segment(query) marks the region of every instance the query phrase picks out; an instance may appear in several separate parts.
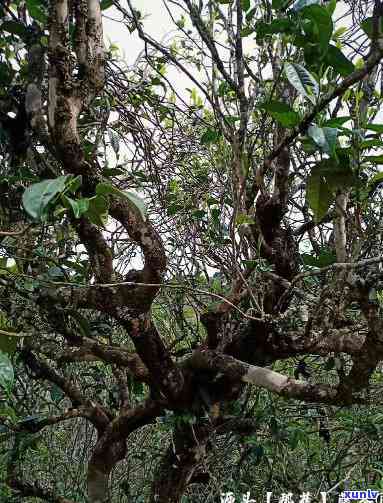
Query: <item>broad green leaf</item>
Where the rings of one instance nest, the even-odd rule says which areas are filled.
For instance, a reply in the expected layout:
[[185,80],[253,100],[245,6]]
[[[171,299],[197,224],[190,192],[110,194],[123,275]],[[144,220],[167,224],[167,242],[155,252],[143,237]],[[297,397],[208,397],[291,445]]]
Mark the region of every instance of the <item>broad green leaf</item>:
[[252,34],[255,30],[253,26],[245,26],[241,31],[241,37],[246,37]]
[[101,195],[97,195],[89,199],[89,207],[85,215],[90,221],[92,223],[98,226],[104,227],[106,225],[108,217],[108,202],[107,198]]
[[100,8],[101,10],[105,10],[112,6],[113,4],[113,0],[102,0],[100,4]]
[[334,357],[330,357],[325,363],[324,365],[324,369],[328,371],[329,371],[335,368],[335,361]]
[[309,154],[312,154],[318,151],[318,148],[314,141],[309,137],[307,136],[300,139],[302,150],[303,148],[303,151]]
[[197,220],[201,220],[206,215],[206,211],[201,209],[197,209],[193,211],[192,212],[192,217]]
[[335,150],[337,139],[338,130],[336,128],[326,127],[321,128],[314,124],[308,128],[308,135],[311,137],[321,150],[331,156],[335,156]]
[[69,175],[61,176],[55,179],[49,179],[32,185],[25,190],[22,197],[23,206],[28,214],[33,218],[39,220],[46,218],[49,204],[56,196],[65,190]]
[[240,117],[236,115],[225,115],[224,118],[225,122],[229,124],[234,124],[240,120]]
[[285,63],[284,66],[285,73],[289,81],[298,92],[309,99],[314,105],[317,100],[319,93],[319,88],[318,84],[312,75],[301,65],[294,63]]
[[283,8],[288,1],[289,0],[272,0],[272,8],[275,10],[279,10]]
[[322,248],[319,255],[317,256],[312,255],[308,254],[302,254],[301,256],[304,264],[314,267],[324,267],[330,265],[337,261],[336,256],[332,250],[327,248]]
[[337,150],[338,157],[337,161],[333,158],[321,160],[314,169],[316,168],[324,178],[330,189],[335,193],[337,189],[347,188],[355,185],[356,179],[350,167],[349,160],[342,151]]
[[11,66],[6,63],[1,63],[0,61],[0,87],[9,85],[12,81],[15,72],[14,71],[11,67]]
[[[368,17],[370,18],[366,18],[361,24],[361,27],[370,39],[371,38],[373,34],[373,17]],[[380,21],[380,32],[383,32],[383,19],[381,16]]]
[[383,134],[383,124],[376,124],[370,123],[372,124],[365,124],[364,127],[365,129],[373,131],[379,134]]
[[341,116],[343,117],[338,117],[331,119],[328,120],[323,123],[323,126],[327,127],[336,128],[340,127],[341,126],[345,123],[351,120],[351,116]]
[[[17,341],[21,339],[20,338],[11,336],[7,336],[2,334],[0,336],[0,351],[9,355],[11,355],[15,353],[17,346]],[[10,330],[7,328],[5,328],[5,330]]]
[[336,41],[346,33],[348,28],[344,26],[341,26],[334,31],[332,35],[332,39]]
[[69,180],[67,184],[67,190],[73,194],[78,190],[82,183],[82,176],[80,175]]
[[0,31],[5,31],[9,33],[17,35],[23,38],[28,34],[27,28],[21,22],[10,20],[3,22],[0,27]]
[[126,191],[122,191],[115,187],[109,183],[99,183],[96,188],[96,194],[105,196],[106,195],[114,195],[121,198],[125,199],[133,210],[138,212],[143,219],[146,220],[147,214],[146,206],[144,202],[140,197],[135,194],[131,192]]
[[230,93],[232,90],[231,86],[225,81],[223,81],[219,84],[218,89],[218,95],[222,97]]
[[354,64],[343,54],[341,50],[336,47],[337,46],[330,45],[326,54],[325,60],[328,65],[333,67],[335,71],[339,73],[343,77],[347,76],[355,70]]
[[367,156],[363,158],[363,162],[371,162],[375,164],[383,164],[383,155],[370,155],[372,156]]
[[250,23],[250,22],[254,17],[256,13],[257,9],[255,7],[253,8],[248,12],[247,11],[246,18],[246,22],[249,23]]
[[307,181],[306,196],[310,207],[314,214],[314,218],[316,222],[322,221],[335,197],[319,170],[314,168]]
[[339,162],[332,158],[320,161],[312,170],[307,182],[306,192],[306,196],[314,215],[315,220],[319,221],[324,217],[335,198],[336,191],[339,189],[349,187],[355,184],[355,178],[350,168],[348,158],[340,153],[338,154]]
[[241,0],[241,5],[242,9],[244,9],[246,11],[250,9],[250,0]]
[[200,141],[202,145],[207,145],[213,143],[214,143],[218,140],[220,136],[220,132],[209,128],[202,135]]
[[262,21],[258,21],[255,25],[255,27],[257,34],[257,39],[262,40],[265,36],[275,34],[281,33],[285,33],[290,34],[295,32],[295,26],[292,24],[290,19],[286,18],[279,19],[275,19],[270,22],[272,23],[267,23]]
[[47,16],[44,9],[43,3],[39,0],[26,0],[26,5],[28,12],[32,18],[42,23],[46,23],[47,19]]
[[8,390],[12,388],[14,381],[14,372],[12,364],[9,358],[4,352],[0,351],[0,386]]
[[303,17],[310,20],[314,25],[315,28],[313,34],[318,41],[323,52],[327,51],[329,43],[333,30],[333,23],[330,15],[327,10],[323,7],[319,5],[311,5],[301,9],[300,14]]
[[87,212],[89,208],[89,199],[85,198],[74,200],[73,199],[68,197],[69,196],[63,196],[64,204],[72,209],[75,218],[79,218],[79,217]]
[[320,0],[298,0],[293,4],[292,9],[297,12],[301,10],[306,7],[313,5],[316,5],[320,3]]
[[375,174],[368,182],[368,186],[373,186],[375,185],[383,182],[383,172],[382,172]]
[[336,8],[337,2],[337,0],[330,0],[325,2],[325,6],[331,17],[334,13]]
[[263,108],[276,120],[284,127],[290,128],[296,126],[300,122],[300,118],[299,114],[286,104],[282,102],[275,101],[271,101],[263,105]]
[[366,149],[371,149],[377,147],[383,147],[383,141],[378,139],[373,139],[369,140],[366,140],[362,142],[359,146],[359,148],[363,150]]
[[117,167],[115,168],[106,168],[102,171],[102,175],[106,177],[111,177],[118,176],[124,174],[124,170],[121,169]]
[[251,269],[255,268],[258,265],[259,261],[257,260],[242,260],[243,265],[248,268]]

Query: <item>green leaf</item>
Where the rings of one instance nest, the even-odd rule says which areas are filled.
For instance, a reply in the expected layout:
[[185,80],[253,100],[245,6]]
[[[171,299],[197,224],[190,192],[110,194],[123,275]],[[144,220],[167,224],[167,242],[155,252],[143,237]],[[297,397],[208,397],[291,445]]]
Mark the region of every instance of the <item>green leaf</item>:
[[248,12],[247,11],[246,18],[246,22],[249,23],[250,23],[250,22],[254,17],[256,13],[257,9],[255,7],[252,9]]
[[383,155],[370,155],[372,156],[367,156],[363,158],[363,162],[371,162],[375,164],[383,164]]
[[14,372],[12,364],[10,360],[6,354],[0,351],[0,386],[8,390],[12,388],[14,381]]
[[341,26],[334,31],[332,35],[332,40],[337,41],[346,33],[348,28],[344,26]]
[[379,134],[383,134],[383,124],[374,124],[370,123],[372,124],[365,124],[364,127],[365,129],[373,131]]
[[13,78],[14,72],[12,68],[8,65],[5,63],[0,62],[0,86],[6,86],[10,84],[11,84]]
[[241,5],[242,9],[246,11],[250,9],[250,0],[241,0]]
[[106,177],[111,177],[118,176],[124,174],[124,170],[121,169],[116,167],[117,168],[106,168],[102,171],[102,175]]
[[293,110],[286,104],[282,102],[275,101],[271,101],[263,105],[263,108],[276,120],[284,127],[291,128],[297,125],[300,121],[300,117],[298,113]]
[[326,127],[321,128],[314,124],[308,128],[308,135],[311,137],[321,150],[331,156],[335,156],[335,150],[337,139],[338,130],[336,128]]
[[333,67],[335,71],[339,73],[343,77],[347,76],[355,70],[354,64],[343,54],[341,50],[336,47],[337,46],[330,45],[326,54],[325,60],[328,65]]
[[246,37],[250,35],[255,31],[254,27],[250,26],[245,26],[241,31],[241,37]]
[[0,27],[0,31],[5,31],[12,34],[17,35],[23,38],[27,35],[28,32],[26,27],[22,23],[17,21],[10,20],[2,23]]
[[366,140],[362,142],[359,146],[360,149],[362,150],[367,149],[371,149],[377,147],[383,147],[383,141],[378,139],[369,139],[371,140]]
[[318,84],[312,75],[301,65],[294,63],[285,63],[284,66],[285,73],[289,81],[298,92],[309,99],[313,104],[315,104],[319,94],[319,88]]
[[323,123],[323,126],[335,128],[337,128],[341,126],[345,123],[351,120],[351,116],[341,116],[343,117],[338,117],[331,119],[328,120]]
[[217,1],[221,4],[228,4],[232,3],[233,0],[219,0]]
[[338,154],[339,162],[332,158],[323,160],[316,164],[312,170],[307,182],[306,192],[306,196],[310,206],[314,214],[315,221],[320,221],[325,215],[333,200],[334,202],[336,190],[354,185],[356,181],[349,164],[348,158],[340,153]]
[[335,196],[330,190],[325,180],[321,175],[320,170],[314,168],[308,179],[306,190],[306,196],[310,207],[314,214],[315,221],[318,222],[325,216],[331,204],[334,200]]
[[102,11],[107,9],[113,5],[113,0],[102,0],[100,4],[100,8]]
[[323,366],[326,371],[329,371],[334,369],[335,367],[335,361],[334,357],[330,357],[325,363]]
[[42,23],[46,23],[47,19],[47,16],[44,9],[42,2],[39,0],[26,0],[26,5],[28,12],[32,18]]
[[37,220],[43,220],[47,217],[49,203],[59,194],[65,190],[69,175],[61,176],[55,179],[49,179],[32,185],[25,190],[22,197],[22,203],[27,213],[33,218]]
[[240,117],[235,115],[234,116],[230,115],[225,115],[224,118],[225,122],[228,124],[234,125],[236,122],[240,121]]
[[122,191],[112,185],[108,183],[99,183],[96,188],[96,194],[101,195],[114,195],[122,198],[126,200],[131,208],[132,209],[140,214],[140,215],[146,221],[147,213],[146,206],[144,202],[140,197],[135,194],[131,192],[126,191]]
[[371,187],[372,187],[383,182],[383,172],[382,172],[375,174],[368,182],[368,186]]
[[297,12],[308,6],[309,6],[321,3],[320,2],[320,0],[298,0],[293,4],[292,9],[293,10],[296,12]]
[[289,0],[272,0],[272,8],[275,10],[279,10],[283,8],[288,1]]
[[205,215],[206,215],[206,211],[202,209],[197,209],[193,211],[192,212],[192,217],[197,220],[202,220]]
[[327,51],[328,46],[330,41],[333,30],[333,24],[331,16],[325,8],[319,5],[312,5],[302,8],[299,14],[303,17],[310,20],[314,25],[315,28],[313,34],[318,41],[321,48],[323,52]]
[[90,221],[92,223],[98,226],[104,227],[106,225],[108,217],[108,201],[106,197],[100,195],[89,198],[89,207],[85,215]]
[[80,175],[69,180],[67,184],[67,190],[73,194],[78,190],[82,183],[82,176]]
[[73,212],[75,218],[79,218],[79,217],[87,212],[89,208],[89,199],[85,198],[74,200],[70,198],[67,196],[63,196],[64,201],[66,206],[71,208]]
[[[373,34],[373,17],[368,17],[370,18],[366,18],[361,24],[361,27],[370,39],[371,38]],[[383,19],[381,16],[380,19],[380,24],[379,31],[382,32],[383,32]]]
[[9,355],[11,355],[15,353],[17,347],[17,343],[18,339],[17,337],[2,335],[0,335],[0,351]]
[[202,135],[200,139],[201,145],[207,145],[213,143],[214,143],[218,140],[220,136],[220,132],[209,128]]
[[336,256],[332,250],[327,248],[322,248],[319,255],[317,257],[309,254],[302,254],[301,257],[304,263],[305,264],[310,266],[319,268],[327,266],[332,264],[336,262]]
[[336,190],[353,186],[357,183],[357,181],[350,167],[349,158],[340,151],[338,149],[338,161],[332,158],[320,161],[316,166],[319,170],[321,174],[325,179],[330,189],[335,193]]
[[334,13],[336,8],[337,0],[330,0],[325,3],[325,6],[331,17]]
[[266,23],[262,21],[258,21],[255,26],[257,33],[257,39],[261,40],[267,35],[269,35],[281,33],[285,33],[290,34],[295,32],[295,26],[292,24],[290,19],[286,18],[282,18],[280,19],[275,19],[270,22],[272,23]]

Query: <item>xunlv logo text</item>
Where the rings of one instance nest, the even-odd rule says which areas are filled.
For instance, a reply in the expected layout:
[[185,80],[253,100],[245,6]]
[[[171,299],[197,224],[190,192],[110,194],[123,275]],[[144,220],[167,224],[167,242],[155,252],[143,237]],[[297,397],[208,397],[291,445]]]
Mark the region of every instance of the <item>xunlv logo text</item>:
[[380,494],[379,491],[376,491],[369,489],[365,491],[343,491],[341,495],[344,499],[355,500],[376,500]]

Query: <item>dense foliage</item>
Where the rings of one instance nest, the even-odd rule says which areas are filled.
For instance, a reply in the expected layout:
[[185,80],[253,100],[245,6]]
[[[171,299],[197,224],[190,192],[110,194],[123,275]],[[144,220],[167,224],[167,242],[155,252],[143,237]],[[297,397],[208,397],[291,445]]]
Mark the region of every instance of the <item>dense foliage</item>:
[[[164,0],[162,7],[173,23],[171,37],[158,41],[147,31],[143,5],[137,0],[3,0],[0,7],[0,366],[1,502],[44,501],[63,503],[218,501],[221,492],[230,491],[239,498],[248,492],[259,501],[267,491],[335,495],[352,484],[383,490],[382,414],[383,302],[382,189],[382,104],[383,2],[348,0]],[[103,20],[112,21],[132,40],[140,39],[143,50],[130,67],[115,44],[104,44]]]

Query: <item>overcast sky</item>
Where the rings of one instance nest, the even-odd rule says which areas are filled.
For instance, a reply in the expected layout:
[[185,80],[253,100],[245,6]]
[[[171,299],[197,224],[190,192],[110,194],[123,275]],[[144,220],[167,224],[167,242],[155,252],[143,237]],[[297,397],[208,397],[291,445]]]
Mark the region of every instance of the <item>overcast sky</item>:
[[[124,53],[126,59],[129,64],[133,64],[143,47],[143,43],[139,39],[136,33],[130,34],[127,28],[119,22],[121,17],[112,7],[104,13],[109,17],[104,18],[104,32],[107,45],[108,41],[116,43]],[[139,10],[145,17],[144,23],[145,31],[157,40],[162,40],[173,29],[173,25],[165,8],[161,0],[133,0],[133,6]],[[109,18],[115,18],[118,21],[113,21]]]

